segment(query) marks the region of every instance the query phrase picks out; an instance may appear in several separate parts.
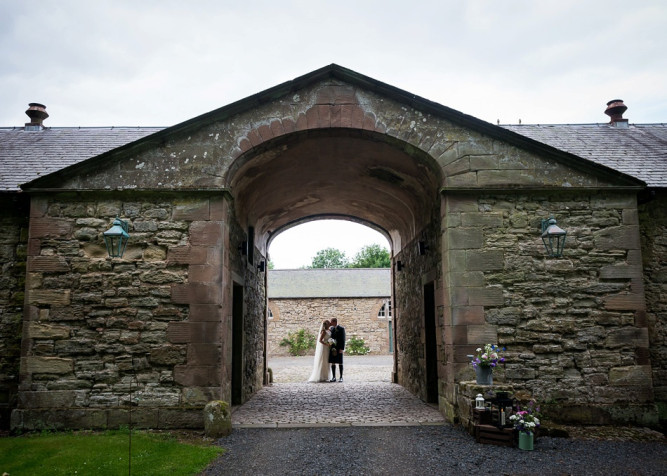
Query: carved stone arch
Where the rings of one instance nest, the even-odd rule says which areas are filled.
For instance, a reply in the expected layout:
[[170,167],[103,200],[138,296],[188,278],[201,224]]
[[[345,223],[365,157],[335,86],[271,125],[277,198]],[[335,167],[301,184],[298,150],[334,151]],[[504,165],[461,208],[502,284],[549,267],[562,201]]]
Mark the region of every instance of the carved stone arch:
[[314,218],[341,217],[366,224],[381,231],[387,237],[394,250],[401,248],[402,244],[411,240],[432,218],[431,208],[441,182],[440,170],[434,159],[422,151],[392,137],[369,131],[337,128],[284,135],[259,144],[238,157],[231,166],[225,180],[235,201],[236,215],[247,220],[246,226],[254,226],[260,250],[264,250],[271,238],[284,228]]

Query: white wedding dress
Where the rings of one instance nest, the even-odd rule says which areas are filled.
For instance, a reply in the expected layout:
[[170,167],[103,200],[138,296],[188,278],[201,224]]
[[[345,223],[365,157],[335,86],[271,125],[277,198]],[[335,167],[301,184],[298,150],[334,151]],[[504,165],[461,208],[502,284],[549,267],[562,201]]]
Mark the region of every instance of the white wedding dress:
[[[312,373],[307,382],[322,382],[330,380],[330,367],[328,362],[329,352],[329,346],[323,345],[319,340],[319,338],[322,334],[322,326],[318,335],[318,342],[317,340]],[[326,342],[331,336],[331,332],[327,329],[323,340]]]

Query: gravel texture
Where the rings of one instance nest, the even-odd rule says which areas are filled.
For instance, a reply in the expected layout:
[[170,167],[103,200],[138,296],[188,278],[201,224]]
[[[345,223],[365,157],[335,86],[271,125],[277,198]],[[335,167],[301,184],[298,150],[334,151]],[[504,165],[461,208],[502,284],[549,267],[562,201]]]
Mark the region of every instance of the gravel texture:
[[201,473],[207,475],[428,475],[434,474],[457,475],[485,474],[500,475],[667,475],[667,444],[663,441],[615,441],[541,437],[535,442],[535,451],[524,451],[514,448],[479,444],[459,427],[445,425],[438,426],[386,427],[347,427],[276,429],[238,428],[228,437],[221,439],[216,443],[229,450]]

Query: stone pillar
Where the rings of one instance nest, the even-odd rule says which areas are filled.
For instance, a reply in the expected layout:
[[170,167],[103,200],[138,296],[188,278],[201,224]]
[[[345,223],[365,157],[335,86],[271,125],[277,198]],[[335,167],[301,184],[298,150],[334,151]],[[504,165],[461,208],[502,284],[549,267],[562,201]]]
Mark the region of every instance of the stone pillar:
[[443,314],[446,362],[445,367],[444,392],[441,390],[440,408],[451,421],[456,421],[458,417],[457,402],[457,382],[471,378],[470,359],[466,356],[474,354],[476,348],[486,343],[497,343],[498,336],[495,325],[487,324],[485,317],[485,307],[503,305],[502,288],[486,286],[484,272],[502,270],[504,265],[504,254],[502,250],[485,247],[485,230],[503,225],[501,213],[480,212],[476,197],[472,195],[459,194],[442,197],[442,256],[444,284],[443,299],[445,306]]
[[221,331],[223,312],[223,259],[225,238],[224,199],[203,199],[175,205],[173,213],[173,220],[190,220],[188,245],[169,249],[167,261],[188,265],[188,283],[172,284],[171,289],[172,302],[179,304],[188,304],[190,309],[188,321],[170,322],[167,333],[168,340],[173,344],[187,344],[187,360],[185,364],[176,366],[174,370],[174,381],[183,386],[183,404],[202,404],[211,398],[220,397],[221,356],[222,346]]

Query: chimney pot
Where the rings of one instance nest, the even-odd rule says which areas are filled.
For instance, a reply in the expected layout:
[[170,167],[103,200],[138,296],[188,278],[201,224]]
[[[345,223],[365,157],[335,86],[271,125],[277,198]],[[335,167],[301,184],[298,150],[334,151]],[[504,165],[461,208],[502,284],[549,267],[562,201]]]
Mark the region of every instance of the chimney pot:
[[628,109],[624,104],[622,99],[614,99],[606,103],[607,107],[604,113],[610,117],[610,124],[614,126],[621,127],[627,127],[628,119],[625,119],[622,117],[624,112]]
[[26,115],[30,118],[30,122],[25,124],[27,130],[38,130],[42,129],[43,121],[50,116],[46,111],[46,106],[42,104],[38,103],[29,103],[29,108],[25,111]]

